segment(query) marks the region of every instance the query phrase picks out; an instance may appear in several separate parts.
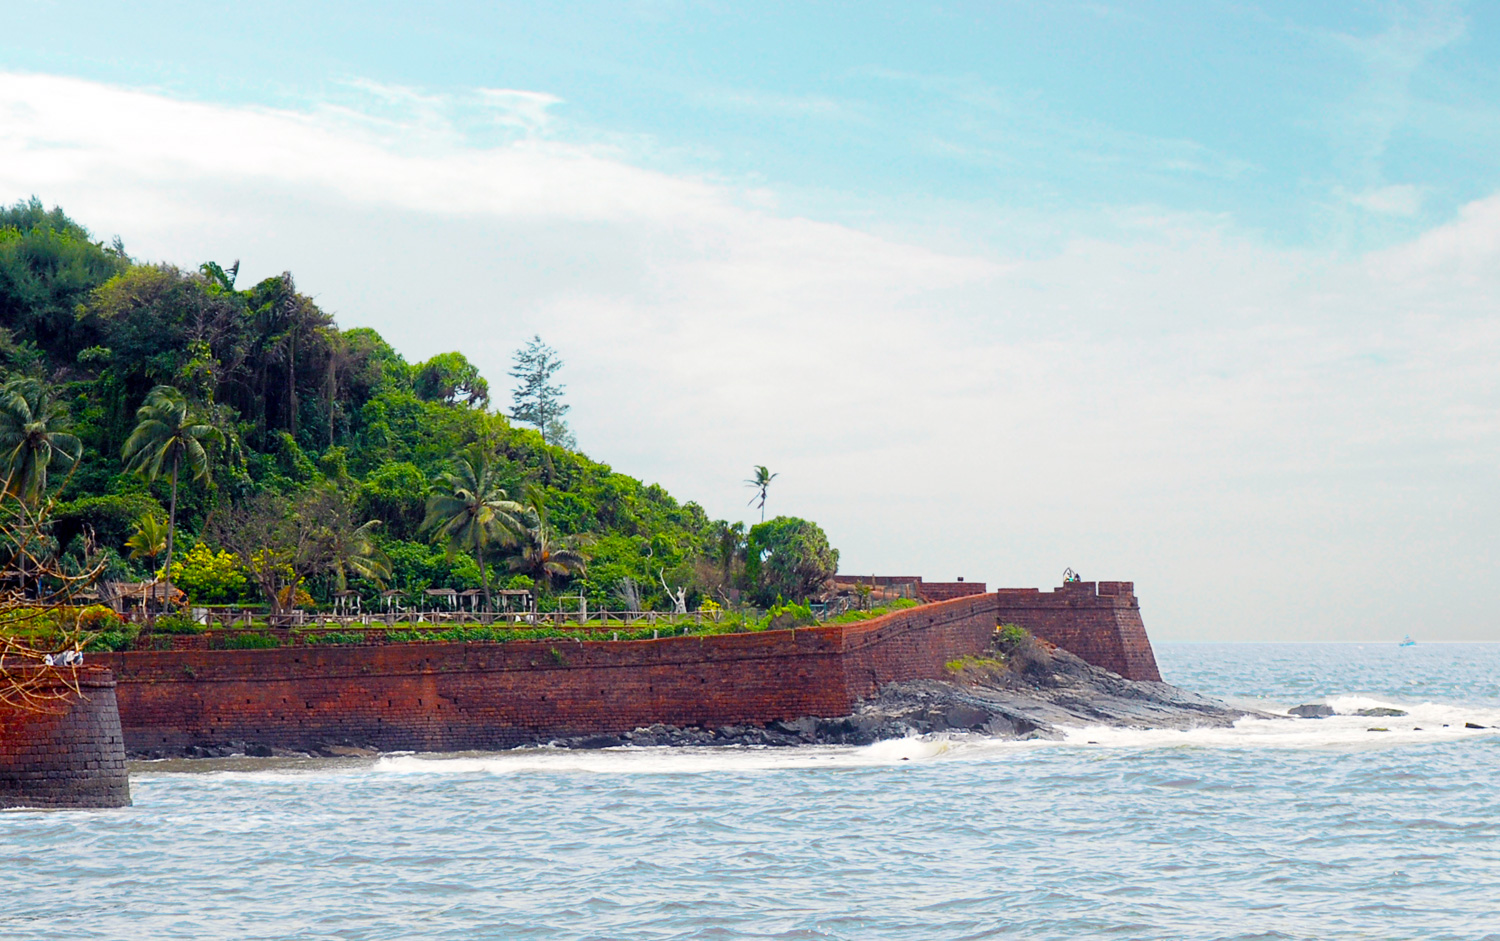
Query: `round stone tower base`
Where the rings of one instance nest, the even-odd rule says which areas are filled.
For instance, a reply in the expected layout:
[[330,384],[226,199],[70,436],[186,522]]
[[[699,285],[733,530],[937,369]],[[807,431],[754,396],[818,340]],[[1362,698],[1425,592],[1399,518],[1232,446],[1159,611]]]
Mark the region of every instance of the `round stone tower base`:
[[124,747],[113,676],[110,671],[86,665],[76,670],[78,693],[72,693],[64,682],[66,667],[33,667],[43,689],[66,695],[50,701],[46,711],[31,711],[0,703],[0,808],[23,807],[46,808],[109,808],[127,806],[131,803]]

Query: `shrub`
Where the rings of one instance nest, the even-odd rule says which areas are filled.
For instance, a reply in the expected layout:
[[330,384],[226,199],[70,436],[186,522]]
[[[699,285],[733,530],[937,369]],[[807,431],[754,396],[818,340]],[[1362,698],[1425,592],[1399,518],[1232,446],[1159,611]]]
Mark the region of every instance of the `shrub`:
[[119,614],[109,607],[102,605],[92,605],[80,612],[78,620],[79,628],[86,632],[94,632],[117,631],[121,630],[125,623]]
[[1008,665],[1005,661],[996,659],[971,656],[965,656],[945,663],[945,670],[949,673],[961,678],[966,677],[976,679],[982,679],[1007,669]]
[[186,592],[193,602],[201,604],[230,603],[243,600],[250,585],[235,556],[224,550],[214,551],[201,542],[189,549],[182,560],[173,564],[172,579],[175,586]]
[[153,633],[166,634],[200,634],[206,630],[205,626],[198,623],[187,613],[174,612],[157,617],[152,627]]
[[764,629],[778,630],[811,625],[818,623],[809,605],[790,603],[773,605],[768,611],[764,619]]
[[309,633],[304,636],[305,643],[312,645],[358,645],[364,642],[364,635],[342,632],[320,632],[318,633]]
[[1053,664],[1051,656],[1029,631],[1014,624],[1007,624],[997,628],[994,640],[994,646],[1003,656],[1008,666],[1013,670],[1033,675],[1039,675],[1048,672]]
[[276,648],[282,646],[282,641],[274,636],[261,633],[228,633],[214,636],[211,641],[211,649],[263,649]]
[[124,625],[118,630],[108,630],[99,632],[92,637],[85,646],[85,650],[99,652],[131,650],[140,630],[137,625]]

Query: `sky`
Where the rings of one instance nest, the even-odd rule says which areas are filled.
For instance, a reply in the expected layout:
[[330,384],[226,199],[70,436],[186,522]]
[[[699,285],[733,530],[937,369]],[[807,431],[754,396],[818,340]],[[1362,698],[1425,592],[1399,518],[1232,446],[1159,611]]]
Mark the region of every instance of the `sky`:
[[1500,641],[1500,621],[1500,6],[1456,3],[1289,4],[1236,2],[726,3],[53,3],[39,0],[0,8],[0,202],[39,196],[144,261],[241,263],[246,282],[286,270],[346,327],[373,326],[412,362],[455,348],[477,363],[505,403],[511,354],[535,333],[562,353],[571,425],[584,452],[725,518],[754,520],[743,481],[759,463],[777,472],[767,510],[817,520],[841,553],[841,570],[1052,588],[1069,566],[1091,579],[1134,580],[1152,638],[1170,641]]

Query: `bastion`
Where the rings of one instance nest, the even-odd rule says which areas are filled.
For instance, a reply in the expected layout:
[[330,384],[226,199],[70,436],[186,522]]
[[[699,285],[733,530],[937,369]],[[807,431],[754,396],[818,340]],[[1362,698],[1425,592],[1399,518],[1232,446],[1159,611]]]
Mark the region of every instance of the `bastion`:
[[109,671],[92,665],[76,669],[76,692],[59,671],[73,668],[37,667],[17,670],[30,672],[40,681],[34,689],[42,698],[40,711],[0,703],[0,808],[15,807],[58,808],[104,808],[130,805],[124,740],[117,706],[115,680]]

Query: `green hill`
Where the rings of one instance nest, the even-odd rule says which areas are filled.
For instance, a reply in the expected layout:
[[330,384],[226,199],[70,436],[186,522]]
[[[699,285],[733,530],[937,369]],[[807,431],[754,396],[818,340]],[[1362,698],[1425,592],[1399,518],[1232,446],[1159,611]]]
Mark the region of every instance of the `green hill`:
[[[533,587],[542,596],[585,593],[593,606],[620,607],[633,586],[643,604],[670,608],[662,582],[686,590],[690,605],[743,590],[756,601],[805,598],[836,565],[837,557],[816,525],[781,517],[748,532],[569,448],[566,426],[551,420],[546,436],[495,411],[488,383],[459,351],[411,364],[371,329],[341,329],[297,286],[290,272],[242,288],[234,270],[210,262],[191,270],[133,261],[119,241],[106,246],[57,208],[47,212],[36,199],[0,211],[0,365],[5,381],[0,431],[9,491],[24,498],[18,436],[37,435],[34,412],[50,409],[44,431],[61,436],[36,498],[51,501],[49,551],[62,569],[80,571],[102,563],[110,580],[138,580],[151,575],[153,539],[140,536],[144,516],[164,522],[171,500],[170,476],[128,472],[121,456],[149,394],[160,385],[177,389],[191,418],[223,433],[206,441],[207,478],[196,481],[184,465],[178,489],[174,555],[183,564],[175,579],[198,602],[267,600],[272,573],[251,571],[266,558],[242,550],[257,537],[300,575],[288,583],[326,604],[342,582],[374,604],[379,588],[479,587],[481,558],[492,586]],[[423,526],[431,497],[453,488],[441,478],[463,455],[485,464],[523,525],[494,529],[479,553]],[[76,438],[80,457],[72,468],[67,434]],[[305,539],[318,559],[296,557]],[[565,564],[570,551],[586,560],[583,567]]]

